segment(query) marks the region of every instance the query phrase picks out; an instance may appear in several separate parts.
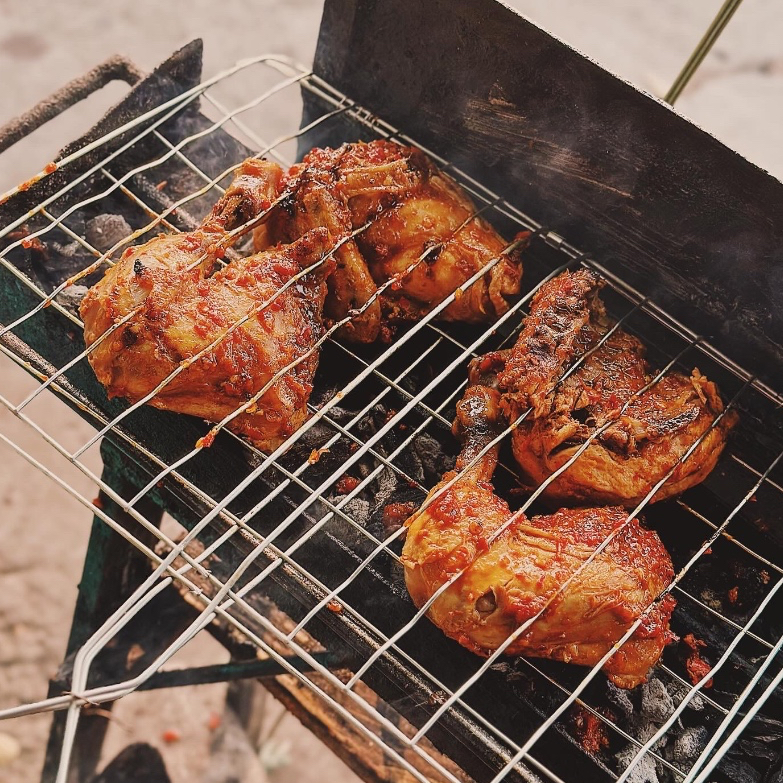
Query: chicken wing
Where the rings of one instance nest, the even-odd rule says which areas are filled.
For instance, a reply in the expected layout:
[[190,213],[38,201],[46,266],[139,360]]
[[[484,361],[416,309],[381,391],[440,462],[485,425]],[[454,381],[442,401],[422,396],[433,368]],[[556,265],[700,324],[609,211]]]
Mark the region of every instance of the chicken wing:
[[[715,465],[737,416],[731,410],[713,427],[715,419],[725,409],[716,386],[694,369],[690,377],[672,371],[646,390],[654,376],[645,360],[645,347],[638,339],[618,328],[599,346],[613,326],[597,293],[604,284],[595,274],[585,270],[564,273],[542,286],[532,301],[530,311],[516,345],[506,355],[505,366],[498,378],[506,414],[514,421],[530,407],[531,411],[511,435],[514,455],[532,485],[538,486],[566,463],[589,438],[595,437],[574,463],[547,486],[543,496],[558,504],[607,503],[635,507],[674,466],[674,472],[652,498],[653,502],[675,495],[704,480]],[[583,362],[563,381],[566,370],[582,356]],[[681,457],[704,435],[687,460]]]
[[[254,405],[234,418],[227,426],[270,452],[307,419],[307,405],[318,360],[317,351],[311,351],[322,331],[321,310],[326,292],[324,279],[334,266],[326,260],[311,273],[291,283],[293,277],[325,256],[332,243],[325,228],[311,231],[295,243],[232,262],[213,275],[209,275],[232,238],[230,234],[265,209],[277,191],[282,171],[272,164],[252,159],[243,164],[230,187],[198,230],[184,235],[162,235],[138,247],[129,248],[104,277],[87,293],[81,305],[91,366],[110,396],[139,401],[169,379],[148,403],[156,407],[220,422],[282,373]],[[99,343],[95,344],[112,326],[115,330]],[[289,364],[299,360],[297,365],[283,372]]]
[[[363,312],[353,317],[342,332],[346,338],[359,342],[372,342],[380,335],[388,340],[396,323],[418,320],[456,290],[458,296],[440,313],[443,320],[490,323],[509,308],[507,299],[519,293],[522,268],[518,250],[505,253],[506,243],[482,217],[473,217],[476,210],[466,193],[418,150],[382,140],[367,143],[346,144],[337,149],[314,149],[290,171],[285,185],[293,192],[290,201],[272,214],[267,224],[256,235],[257,248],[279,241],[291,241],[313,226],[327,226],[335,238],[345,238],[369,222],[370,226],[342,244],[337,253],[337,271],[330,280],[325,314],[331,323],[364,306]],[[459,287],[493,260],[493,267],[464,291]],[[377,299],[367,304],[377,287],[390,280],[394,281]]]
[[[495,494],[491,481],[497,460],[497,446],[480,456],[504,425],[498,392],[485,386],[470,386],[458,407],[454,430],[462,439],[463,449],[457,462],[457,472],[447,473],[430,494],[429,504],[407,521],[409,527],[402,555],[408,589],[415,604],[421,606],[452,578],[462,574],[435,599],[427,614],[444,633],[482,656],[498,648],[519,626],[542,610],[543,614],[509,644],[504,654],[541,657],[593,667],[642,615],[644,620],[625,643],[603,666],[613,683],[628,689],[642,683],[672,637],[668,623],[676,601],[668,594],[643,616],[674,578],[671,560],[657,535],[617,507],[572,509],[530,519],[519,513],[513,515],[507,503]],[[597,548],[611,535],[609,543],[596,555]],[[446,489],[446,485],[459,474],[456,482]]]

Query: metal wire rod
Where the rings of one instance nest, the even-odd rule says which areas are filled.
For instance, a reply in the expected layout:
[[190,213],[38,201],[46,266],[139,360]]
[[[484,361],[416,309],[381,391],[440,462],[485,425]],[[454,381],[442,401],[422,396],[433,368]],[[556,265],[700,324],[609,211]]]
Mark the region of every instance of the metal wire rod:
[[[719,739],[729,727],[742,706],[759,683],[762,676],[783,648],[783,636],[780,637],[774,648],[733,706],[695,763],[685,783],[703,783],[714,768],[736,741],[751,721],[773,693],[778,689],[783,681],[783,669],[772,679],[763,692],[754,702],[752,706],[726,739],[716,753],[712,753]],[[705,766],[694,780],[694,776],[702,765]]]
[[667,103],[673,105],[712,47],[743,0],[725,0],[714,19],[690,56],[663,99]]
[[[57,162],[55,170],[62,169],[71,163],[119,136],[141,125],[172,107],[173,111],[145,128],[139,135],[104,160],[109,161],[130,144],[135,144],[137,139],[149,133],[174,113],[181,110],[183,106],[194,101],[211,86],[251,66],[266,63],[279,70],[283,67],[291,76],[291,71],[306,76],[313,72],[297,65],[290,58],[276,55],[260,55],[256,57],[244,59],[227,69],[138,116],[117,128],[104,134]],[[97,169],[93,168],[70,183],[40,204],[46,206],[67,192]],[[0,230],[0,239],[34,215],[33,210]],[[22,186],[16,186],[0,196],[0,205],[22,190]],[[50,169],[44,168],[31,179],[40,179],[53,173]]]

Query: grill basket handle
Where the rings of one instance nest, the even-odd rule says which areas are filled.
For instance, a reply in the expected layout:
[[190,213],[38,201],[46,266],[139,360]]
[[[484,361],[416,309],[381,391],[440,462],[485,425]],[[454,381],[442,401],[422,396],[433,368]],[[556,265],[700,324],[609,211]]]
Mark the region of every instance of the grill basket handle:
[[85,74],[74,79],[37,104],[34,108],[13,119],[0,128],[0,154],[8,148],[72,106],[88,97],[112,81],[121,80],[132,86],[146,75],[130,60],[123,56],[114,55]]

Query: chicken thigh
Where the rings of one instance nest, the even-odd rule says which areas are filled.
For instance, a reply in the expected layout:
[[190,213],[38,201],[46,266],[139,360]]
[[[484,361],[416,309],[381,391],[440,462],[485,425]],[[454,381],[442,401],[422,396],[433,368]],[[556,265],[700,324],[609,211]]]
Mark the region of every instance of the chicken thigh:
[[572,509],[532,518],[511,511],[507,503],[495,494],[491,481],[497,460],[497,445],[480,455],[504,427],[498,391],[479,385],[469,387],[458,407],[454,428],[464,444],[454,473],[447,473],[431,493],[423,508],[406,522],[409,527],[402,555],[407,587],[416,606],[423,606],[446,582],[459,575],[433,602],[427,615],[447,635],[478,654],[487,655],[507,640],[524,622],[543,612],[507,646],[504,654],[541,657],[594,667],[639,617],[644,617],[638,628],[603,667],[611,680],[620,687],[631,688],[642,682],[672,636],[668,624],[675,602],[669,594],[653,605],[674,577],[671,560],[657,535],[617,507]]
[[[479,215],[465,192],[418,150],[386,141],[346,144],[337,149],[314,149],[289,171],[285,186],[292,194],[283,207],[274,210],[266,224],[256,234],[257,249],[278,241],[291,241],[313,226],[327,226],[334,237],[345,240],[336,252],[337,270],[330,280],[325,312],[328,322],[338,321],[359,309],[341,331],[348,340],[370,343],[380,336],[388,340],[396,323],[418,320],[456,290],[456,298],[440,313],[443,320],[490,323],[509,308],[508,298],[519,293],[522,268],[519,251],[525,240],[521,236],[512,251],[490,225]],[[491,262],[492,266],[464,291],[459,287]],[[395,281],[378,297],[370,301],[377,288],[389,280]],[[370,224],[349,240],[350,233]]]
[[[671,371],[646,389],[655,376],[645,360],[645,346],[635,337],[618,328],[599,344],[614,326],[597,294],[604,283],[594,273],[583,270],[564,273],[543,285],[532,300],[530,312],[515,346],[505,354],[505,366],[498,377],[506,415],[513,421],[531,409],[511,435],[514,454],[531,485],[538,486],[573,457],[591,436],[593,440],[569,467],[545,488],[544,497],[558,504],[577,505],[606,502],[634,508],[673,467],[674,471],[651,500],[663,500],[703,481],[715,465],[737,416],[730,410],[713,426],[724,406],[716,386],[694,368],[690,377]],[[562,377],[581,356],[582,362],[566,379]],[[698,440],[698,445],[683,462],[682,457]]]
[[[227,247],[276,195],[282,171],[272,163],[251,159],[240,166],[234,181],[198,230],[182,235],[162,235],[127,252],[85,296],[81,306],[91,366],[111,397],[122,397],[135,402],[156,391],[148,403],[158,408],[195,415],[216,423],[232,413],[268,385],[262,396],[227,425],[231,430],[248,437],[264,451],[273,450],[304,421],[319,354],[313,349],[322,331],[321,310],[326,292],[324,280],[333,268],[331,260],[321,262],[332,244],[325,228],[311,231],[294,244],[233,261],[214,274],[210,274]],[[304,269],[315,265],[314,271],[294,280]]]

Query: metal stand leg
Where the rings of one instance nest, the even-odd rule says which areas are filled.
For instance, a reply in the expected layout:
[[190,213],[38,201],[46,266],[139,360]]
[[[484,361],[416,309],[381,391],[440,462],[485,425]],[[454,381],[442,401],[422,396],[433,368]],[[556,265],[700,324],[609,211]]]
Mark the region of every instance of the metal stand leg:
[[[64,662],[55,678],[50,682],[49,696],[59,695],[69,688],[72,658],[79,648],[101,624],[149,574],[149,561],[98,518],[94,517]],[[109,721],[105,714],[85,714],[79,722],[69,780],[82,783],[94,775]],[[56,712],[53,717],[42,776],[42,783],[52,783],[56,777],[65,722],[65,712]],[[124,480],[121,461],[116,451],[105,441],[101,451],[104,458],[103,480],[121,496],[131,498],[137,491]],[[154,545],[153,537],[101,491],[98,501],[107,514],[133,531],[136,536],[150,545]],[[136,507],[149,521],[159,524],[163,512],[150,501],[142,500]],[[102,711],[111,709],[111,703],[106,703]]]

